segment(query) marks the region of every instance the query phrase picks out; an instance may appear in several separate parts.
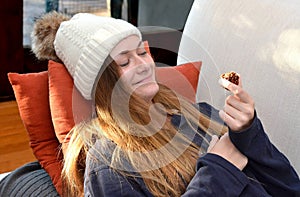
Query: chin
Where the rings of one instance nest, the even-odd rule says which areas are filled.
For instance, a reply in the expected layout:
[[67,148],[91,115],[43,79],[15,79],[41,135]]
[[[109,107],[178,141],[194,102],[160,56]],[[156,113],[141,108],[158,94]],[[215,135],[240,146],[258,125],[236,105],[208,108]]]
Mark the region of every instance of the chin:
[[136,89],[136,93],[140,96],[144,98],[146,100],[147,100],[151,101],[156,94],[158,93],[159,89],[159,87],[157,83],[153,82],[152,83],[148,83],[144,85],[142,85]]

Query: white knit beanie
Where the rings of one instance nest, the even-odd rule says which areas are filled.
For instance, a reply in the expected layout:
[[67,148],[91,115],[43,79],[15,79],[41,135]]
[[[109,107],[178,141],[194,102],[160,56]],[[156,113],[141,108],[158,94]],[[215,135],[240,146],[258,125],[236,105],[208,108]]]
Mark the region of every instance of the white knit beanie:
[[113,48],[122,40],[131,35],[137,35],[141,38],[141,33],[136,27],[123,20],[106,17],[85,13],[75,14],[69,21],[62,22],[56,34],[54,42],[54,47],[57,55],[63,62],[73,78],[76,87],[85,99],[90,100],[93,98],[93,89],[97,79],[98,74],[105,60],[109,55]]

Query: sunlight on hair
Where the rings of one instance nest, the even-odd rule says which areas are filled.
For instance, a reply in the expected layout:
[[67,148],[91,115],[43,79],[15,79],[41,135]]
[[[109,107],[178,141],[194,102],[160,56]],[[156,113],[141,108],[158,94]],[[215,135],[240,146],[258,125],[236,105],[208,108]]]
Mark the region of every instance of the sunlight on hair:
[[[132,162],[125,160],[110,163],[112,167],[124,171],[136,171],[140,172],[158,169],[167,165],[179,158],[191,145],[194,138],[197,132],[186,133],[184,138],[181,132],[177,132],[171,139],[168,143],[164,144],[160,147],[155,149],[144,151],[134,151],[123,149],[123,147],[117,147],[114,151],[114,155],[119,154],[128,159],[133,160],[135,165],[134,168],[130,167],[132,165],[123,165]],[[129,94],[125,96],[127,98],[121,97],[122,101],[120,104],[120,96],[118,93],[118,88],[122,86],[122,75],[115,85],[114,89],[113,89],[111,102],[112,114],[116,120],[118,122],[118,118],[120,115],[124,117],[128,120],[129,124],[125,125],[121,124],[122,120],[117,124],[119,124],[120,128],[125,127],[124,130],[125,132],[129,132],[130,135],[135,136],[141,138],[145,138],[153,136],[159,132],[161,132],[166,122],[168,114],[166,108],[162,104],[158,103],[149,103],[150,107],[148,113],[150,117],[150,122],[147,124],[141,125],[143,124],[138,123],[131,117],[130,108],[130,98],[134,91],[135,90],[129,90]],[[197,125],[189,125],[195,128],[193,129],[197,131]],[[159,161],[150,159],[148,158],[159,158]],[[181,102],[180,106],[184,105]],[[177,97],[181,97],[178,94]],[[181,111],[185,111],[182,108]],[[143,161],[140,163],[137,161]],[[153,109],[158,109],[158,111]]]
[[[128,87],[129,94],[123,95],[122,101],[122,109],[126,109],[124,110],[126,111],[122,110],[122,115],[123,117],[127,117],[128,121],[128,125],[119,125],[120,127],[125,126],[125,127],[129,127],[131,129],[122,128],[126,131],[130,132],[130,135],[133,135],[139,137],[144,137],[151,136],[155,134],[159,131],[160,131],[166,121],[167,115],[166,109],[162,105],[157,103],[151,104],[151,105],[149,109],[150,121],[147,125],[143,125],[136,123],[136,121],[132,119],[129,109],[130,103],[130,98],[134,91],[129,88]],[[122,80],[123,74],[119,79],[115,85],[114,89],[113,89],[111,102],[112,114],[117,121],[117,119],[118,115],[115,114],[120,114],[120,96],[118,93],[118,88],[123,86],[122,85]],[[136,130],[140,127],[146,127],[148,132],[149,133],[142,133]],[[156,113],[156,109],[155,111],[154,108],[161,109],[159,110],[164,112],[162,113]],[[155,128],[154,130],[151,128]],[[126,106],[123,105],[124,103]]]

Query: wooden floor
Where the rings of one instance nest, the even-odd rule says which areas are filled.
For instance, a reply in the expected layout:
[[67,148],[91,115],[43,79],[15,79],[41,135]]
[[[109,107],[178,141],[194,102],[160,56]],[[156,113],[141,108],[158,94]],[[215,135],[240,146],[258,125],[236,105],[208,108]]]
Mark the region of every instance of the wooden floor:
[[13,170],[18,167],[26,163],[37,160],[36,159],[33,154],[29,145],[29,139],[26,131],[20,118],[18,109],[16,101],[8,101],[6,102],[0,102],[0,173],[8,172]]

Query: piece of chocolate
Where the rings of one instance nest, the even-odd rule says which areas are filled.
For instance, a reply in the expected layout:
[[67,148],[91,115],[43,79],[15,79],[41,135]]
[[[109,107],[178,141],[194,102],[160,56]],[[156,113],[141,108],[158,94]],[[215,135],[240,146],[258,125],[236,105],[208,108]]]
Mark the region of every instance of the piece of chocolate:
[[236,72],[232,71],[231,72],[225,73],[221,75],[221,78],[225,79],[236,85],[240,84],[239,83],[239,76]]

